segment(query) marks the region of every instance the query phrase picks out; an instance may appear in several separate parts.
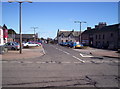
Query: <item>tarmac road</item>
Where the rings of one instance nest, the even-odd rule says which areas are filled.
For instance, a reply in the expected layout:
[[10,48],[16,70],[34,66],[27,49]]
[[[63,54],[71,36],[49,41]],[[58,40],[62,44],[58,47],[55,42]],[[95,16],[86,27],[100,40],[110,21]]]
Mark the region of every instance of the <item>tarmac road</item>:
[[2,75],[3,81],[2,83],[3,87],[48,87],[94,87],[94,89],[97,89],[97,87],[118,87],[119,82],[120,80],[118,76],[118,59],[99,57],[91,57],[91,55],[87,54],[82,54],[81,56],[80,52],[74,50],[70,48],[64,47],[57,45],[45,44],[43,45],[45,54],[44,56],[34,58],[8,61],[2,61]]

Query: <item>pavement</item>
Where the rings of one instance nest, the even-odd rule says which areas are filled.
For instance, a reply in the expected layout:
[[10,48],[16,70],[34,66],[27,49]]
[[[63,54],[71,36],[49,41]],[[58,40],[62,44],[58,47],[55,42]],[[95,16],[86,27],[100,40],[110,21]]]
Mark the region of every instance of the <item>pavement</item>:
[[27,59],[39,57],[43,55],[44,55],[43,50],[44,50],[43,47],[33,47],[35,48],[30,48],[22,49],[22,53],[21,55],[19,51],[10,50],[9,49],[7,53],[0,55],[1,57],[2,55],[2,60],[12,60],[23,59]]
[[89,54],[93,56],[99,56],[103,57],[116,58],[120,58],[120,53],[116,52],[118,51],[107,50],[94,48],[89,47],[85,49],[73,49],[80,52],[84,54]]
[[[7,53],[0,55],[2,58],[2,60],[11,60],[15,59],[13,60],[22,59],[27,59],[32,58],[39,57],[43,55],[44,55],[44,51],[43,47],[36,47],[34,48],[30,48],[22,49],[22,54],[19,53],[19,51],[13,51],[9,50]],[[109,57],[112,58],[120,58],[120,53],[117,53],[117,51],[107,50],[100,49],[88,47],[89,48],[83,49],[73,49],[77,51],[78,51],[83,54],[89,54],[93,56]]]

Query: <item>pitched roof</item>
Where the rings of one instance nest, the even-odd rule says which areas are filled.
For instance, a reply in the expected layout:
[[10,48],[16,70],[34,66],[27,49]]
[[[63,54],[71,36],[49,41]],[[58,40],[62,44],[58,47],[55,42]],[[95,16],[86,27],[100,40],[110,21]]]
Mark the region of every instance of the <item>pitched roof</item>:
[[82,33],[85,34],[90,34],[102,32],[107,32],[113,30],[111,31],[115,31],[119,29],[120,24],[115,24],[113,25],[105,26],[99,29],[98,28],[96,29],[94,28],[90,30],[86,30]]
[[67,37],[71,34],[74,36],[79,36],[80,32],[78,31],[59,31],[58,34],[58,36],[61,36],[62,34],[66,37]]
[[[29,38],[27,39],[32,38],[34,37],[34,34],[22,34],[22,38]],[[16,34],[15,37],[15,38],[19,38],[20,36],[20,34]]]
[[8,29],[8,34],[16,34],[16,32],[12,29]]

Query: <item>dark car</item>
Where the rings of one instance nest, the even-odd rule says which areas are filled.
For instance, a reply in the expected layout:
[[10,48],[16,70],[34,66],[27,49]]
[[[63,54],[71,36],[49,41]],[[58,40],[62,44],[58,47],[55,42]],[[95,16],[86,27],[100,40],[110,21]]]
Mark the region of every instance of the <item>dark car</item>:
[[63,46],[68,46],[68,42],[61,42],[60,45]]
[[15,42],[8,42],[3,46],[6,48],[8,48],[8,50],[19,50],[20,48],[20,47],[19,43]]
[[72,48],[74,44],[74,42],[68,42],[68,47],[71,47]]

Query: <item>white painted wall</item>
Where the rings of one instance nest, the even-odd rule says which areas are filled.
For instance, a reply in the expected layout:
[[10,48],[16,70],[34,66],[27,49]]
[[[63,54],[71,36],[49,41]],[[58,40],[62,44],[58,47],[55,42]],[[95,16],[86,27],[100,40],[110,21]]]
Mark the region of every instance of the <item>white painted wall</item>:
[[4,29],[0,28],[0,45],[3,45],[4,44],[3,37],[3,30]]

